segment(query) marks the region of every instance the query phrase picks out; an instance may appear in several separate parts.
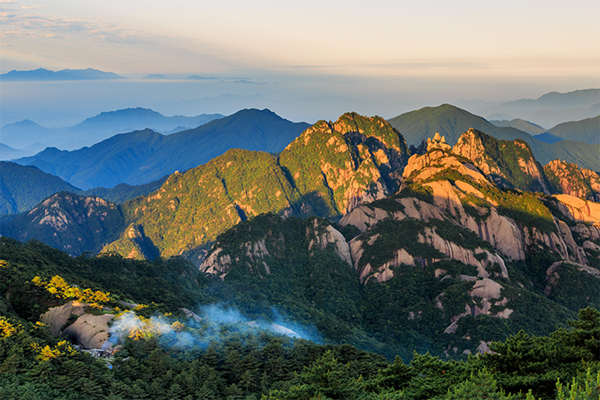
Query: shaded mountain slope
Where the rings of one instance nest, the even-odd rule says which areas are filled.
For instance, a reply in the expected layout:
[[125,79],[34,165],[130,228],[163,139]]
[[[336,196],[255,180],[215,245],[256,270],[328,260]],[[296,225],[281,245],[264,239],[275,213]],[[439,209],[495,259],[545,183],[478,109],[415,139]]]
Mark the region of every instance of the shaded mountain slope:
[[46,173],[35,167],[31,166],[23,166],[10,162],[0,162],[0,215],[13,214],[31,209],[36,204],[52,194],[62,191],[77,191],[77,188],[57,177]]
[[531,135],[535,135],[542,134],[548,130],[539,125],[530,121],[525,120],[516,118],[518,119],[506,120],[494,120],[488,121],[496,126],[501,127],[511,127],[522,131],[530,134]]
[[71,255],[79,255],[85,252],[97,253],[104,245],[117,237],[122,230],[124,221],[121,211],[118,206],[98,197],[86,197],[66,192],[60,192],[49,197],[27,212],[20,214],[3,218],[0,222],[0,231],[3,236],[8,236],[22,241],[37,240],[63,251]]
[[100,197],[114,203],[122,203],[140,196],[146,195],[160,188],[167,178],[166,176],[162,178],[148,183],[147,184],[137,185],[119,184],[111,188],[105,188],[101,187],[89,189],[80,193],[87,196],[91,196]]
[[539,134],[535,135],[534,134],[534,139],[547,143],[551,143],[550,144],[559,142],[565,139],[559,137],[547,132]]
[[577,121],[564,122],[550,129],[549,132],[554,135],[567,140],[583,142],[597,145],[600,144],[600,115],[595,117]]

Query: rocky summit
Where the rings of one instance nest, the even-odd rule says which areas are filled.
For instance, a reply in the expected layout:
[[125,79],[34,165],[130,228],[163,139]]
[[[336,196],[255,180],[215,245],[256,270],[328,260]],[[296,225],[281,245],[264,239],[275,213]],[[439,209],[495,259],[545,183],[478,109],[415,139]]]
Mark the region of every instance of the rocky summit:
[[365,201],[371,201],[394,193],[400,186],[401,171],[408,157],[406,146],[403,137],[381,118],[348,113],[343,115],[335,122],[320,121],[306,130],[277,156],[262,152],[231,150],[203,165],[183,173],[173,174],[155,193],[124,203],[122,207],[126,216],[128,227],[120,239],[106,246],[104,251],[138,258],[149,252],[131,237],[139,237],[143,227],[144,243],[157,248],[160,255],[171,256],[192,252],[212,241],[222,232],[240,222],[266,212],[275,212],[285,215],[339,217]]
[[[543,335],[581,307],[600,303],[600,210],[597,173],[562,161],[553,161],[542,168],[526,142],[520,139],[498,140],[476,129],[467,129],[451,146],[442,135],[435,133],[411,155],[401,134],[382,118],[346,113],[335,121],[318,121],[277,154],[235,148],[194,169],[170,175],[157,190],[118,205],[94,196],[84,196],[63,192],[49,197],[30,211],[2,220],[2,233],[22,240],[39,239],[72,255],[92,252],[160,263],[162,259],[181,255],[194,263],[197,272],[212,285],[215,296],[233,301],[255,297],[254,308],[276,303],[318,328],[328,340],[349,342],[378,352],[380,348],[408,357],[412,348],[452,357],[489,350],[490,343],[520,329]],[[83,312],[84,320],[67,331],[87,338],[97,334],[86,325],[92,321],[106,337],[106,324]],[[100,263],[113,258],[100,257]]]
[[[437,134],[427,141],[427,152],[410,156],[403,171],[400,188],[394,194],[356,205],[335,222],[320,219],[296,220],[270,215],[245,222],[218,236],[200,266],[201,271],[227,281],[245,274],[252,274],[267,282],[290,270],[289,264],[306,266],[317,263],[317,258],[338,259],[338,268],[347,267],[366,293],[378,293],[388,304],[376,303],[394,315],[385,317],[396,332],[409,332],[418,337],[428,336],[423,322],[437,320],[436,327],[446,338],[446,355],[489,351],[488,344],[495,337],[518,327],[543,331],[543,323],[531,318],[531,314],[544,309],[544,318],[556,318],[587,304],[600,304],[600,204],[566,194],[552,194],[543,170],[531,155],[529,147],[522,141],[499,141],[477,131],[469,130],[460,137],[454,147],[447,144],[444,137]],[[585,293],[578,293],[578,285],[573,282],[587,282]],[[396,286],[410,295],[397,297]],[[536,193],[519,188],[537,188]],[[505,158],[496,158],[498,154],[511,154]],[[494,335],[486,330],[494,326]]]

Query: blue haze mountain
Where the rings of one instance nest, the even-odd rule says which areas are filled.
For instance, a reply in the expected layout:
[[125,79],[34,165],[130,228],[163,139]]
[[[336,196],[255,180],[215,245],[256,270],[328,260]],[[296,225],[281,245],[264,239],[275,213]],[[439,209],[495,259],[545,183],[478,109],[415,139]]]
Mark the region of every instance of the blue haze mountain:
[[21,149],[33,146],[40,150],[46,147],[54,147],[62,149],[74,149],[94,144],[116,134],[128,132],[135,130],[150,128],[158,132],[168,133],[176,129],[180,130],[194,128],[204,124],[212,120],[223,117],[221,114],[202,114],[194,116],[165,116],[150,109],[136,107],[104,112],[89,118],[73,126],[60,128],[46,128],[30,120],[25,120],[6,125],[0,130],[0,141],[10,146]]
[[74,185],[86,189],[96,187],[111,187],[121,183],[136,185],[152,182],[178,170],[186,170],[204,163],[232,148],[238,148],[276,153],[280,151],[309,125],[289,121],[268,110],[246,109],[224,118],[214,120],[197,128],[166,135],[147,129],[116,135],[92,146],[70,151],[48,148],[34,156],[20,159],[16,162],[25,165],[33,165],[49,173],[59,176]]

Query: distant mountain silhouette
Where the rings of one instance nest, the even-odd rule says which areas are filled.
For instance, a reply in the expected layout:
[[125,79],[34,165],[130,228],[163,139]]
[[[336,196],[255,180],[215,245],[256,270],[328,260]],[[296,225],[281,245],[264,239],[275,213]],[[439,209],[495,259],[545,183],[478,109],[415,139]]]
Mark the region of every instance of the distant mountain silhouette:
[[8,160],[24,156],[25,155],[27,155],[22,151],[18,149],[15,149],[5,144],[1,143],[0,144],[0,160]]
[[59,176],[77,186],[85,189],[95,187],[111,187],[121,183],[137,185],[157,180],[177,170],[186,170],[202,164],[232,148],[278,152],[301,133],[308,125],[304,123],[295,123],[284,119],[269,110],[246,109],[224,118],[214,120],[197,128],[168,135],[163,135],[148,129],[117,135],[91,146],[72,151],[62,151],[55,148],[49,148],[33,156],[16,160],[22,165],[34,165],[47,172]]
[[552,126],[560,123],[566,121],[578,120],[593,117],[600,114],[600,89],[583,89],[565,93],[551,92],[545,94],[535,99],[522,99],[506,102],[493,107],[486,112],[486,115],[503,115],[503,118],[511,119],[517,117],[538,122],[545,126]]
[[48,81],[71,80],[91,80],[114,79],[122,79],[122,77],[117,74],[110,72],[106,72],[91,68],[85,69],[66,69],[55,71],[42,68],[32,70],[13,70],[3,74],[0,74],[0,80],[7,81]]
[[150,109],[136,107],[104,112],[89,118],[71,127],[59,128],[46,128],[30,120],[26,120],[6,125],[0,130],[0,141],[17,148],[24,148],[34,145],[39,149],[47,147],[54,147],[64,149],[75,149],[87,145],[91,145],[116,134],[147,128],[166,133],[176,129],[180,130],[194,128],[214,119],[221,118],[222,114],[202,114],[195,116],[165,116]]
[[530,121],[525,120],[517,118],[518,119],[506,120],[490,120],[491,123],[499,127],[511,127],[523,131],[532,135],[537,135],[546,132],[546,129],[539,125]]

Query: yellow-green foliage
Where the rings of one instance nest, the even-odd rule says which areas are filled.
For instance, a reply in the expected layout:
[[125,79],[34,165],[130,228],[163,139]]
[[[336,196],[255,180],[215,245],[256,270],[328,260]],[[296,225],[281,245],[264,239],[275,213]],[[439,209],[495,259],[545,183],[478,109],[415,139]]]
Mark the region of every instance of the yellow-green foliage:
[[73,299],[82,302],[89,303],[91,307],[102,308],[101,303],[107,303],[111,301],[110,294],[111,293],[89,288],[82,289],[76,286],[70,286],[60,275],[55,275],[48,281],[44,281],[40,276],[35,276],[32,280],[33,284],[39,287],[43,287],[50,293],[61,299]]
[[600,399],[600,371],[593,374],[590,368],[588,368],[584,376],[579,378],[575,377],[572,380],[570,384],[564,385],[558,380],[556,385],[557,395],[556,400],[596,400]]
[[6,317],[2,316],[0,316],[0,338],[6,338],[12,336],[18,332],[21,328],[18,324],[14,324],[9,321]]
[[36,342],[30,344],[33,351],[37,354],[36,359],[43,361],[49,361],[58,358],[62,356],[67,356],[74,355],[77,351],[65,340],[63,340],[58,342],[55,346],[46,345],[42,346]]

